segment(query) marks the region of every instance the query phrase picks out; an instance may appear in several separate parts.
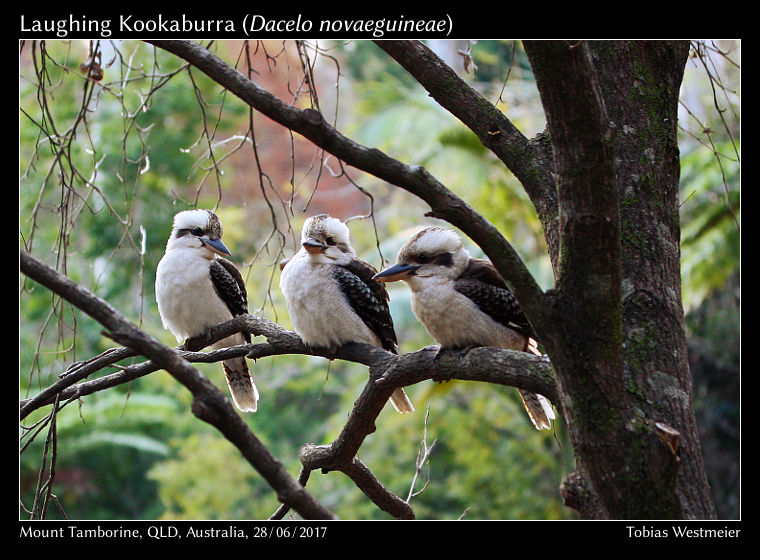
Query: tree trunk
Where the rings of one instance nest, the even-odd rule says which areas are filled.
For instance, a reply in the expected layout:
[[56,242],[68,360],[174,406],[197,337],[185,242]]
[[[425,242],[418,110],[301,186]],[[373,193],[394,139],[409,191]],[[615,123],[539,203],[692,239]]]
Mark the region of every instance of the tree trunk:
[[[563,407],[582,475],[573,477],[565,491],[586,516],[633,519],[711,518],[715,516],[704,469],[692,405],[680,281],[677,120],[678,94],[689,45],[683,42],[554,42],[525,43],[546,113],[555,164],[559,210],[559,246],[555,248],[556,290],[547,293],[548,312],[543,313],[539,330],[556,370]],[[597,498],[578,505],[581,485]]]
[[556,289],[543,293],[508,242],[485,219],[421,168],[405,166],[376,150],[359,146],[328,125],[314,109],[300,110],[280,102],[197,45],[182,41],[159,41],[156,45],[183,57],[258,110],[352,165],[409,191],[430,204],[431,214],[454,224],[480,246],[511,285],[546,348],[556,372],[558,395],[555,401],[567,422],[578,468],[564,483],[565,502],[590,518],[638,519],[715,518],[693,412],[680,286],[679,161],[677,142],[678,93],[690,45],[685,42],[589,42],[541,41],[525,43],[547,117],[547,134],[529,143],[505,118],[442,65],[419,41],[381,41],[380,46],[413,74],[443,106],[459,117],[522,180],[544,226],[556,277]]

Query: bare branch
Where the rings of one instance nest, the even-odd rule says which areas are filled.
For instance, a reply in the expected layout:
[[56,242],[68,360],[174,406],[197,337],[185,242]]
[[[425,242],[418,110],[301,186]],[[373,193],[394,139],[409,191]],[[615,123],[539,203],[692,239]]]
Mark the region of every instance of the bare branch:
[[[140,331],[111,323],[117,312],[99,300],[94,306],[75,289],[70,293],[61,292],[57,277],[49,287],[105,325],[109,331],[104,334],[147,357],[150,361],[121,368],[119,372],[83,383],[76,383],[98,369],[115,363],[126,349],[119,349],[75,366],[64,379],[21,405],[22,417],[53,399],[65,399],[63,406],[83,395],[130,381],[158,369],[166,369],[194,393],[193,411],[198,417],[214,425],[244,452],[252,447],[252,463],[263,475],[273,461],[252,434],[243,442],[235,425],[240,420],[225,397],[189,365],[192,361],[214,362],[235,355],[256,358],[281,354],[307,354],[351,361],[368,365],[370,377],[339,437],[330,446],[305,446],[301,452],[303,484],[308,478],[308,471],[316,469],[342,471],[381,508],[399,518],[414,518],[413,512],[407,503],[384,487],[355,456],[367,436],[375,431],[375,420],[394,389],[428,379],[440,381],[457,378],[525,387],[557,399],[549,361],[522,353],[492,349],[476,349],[465,355],[439,351],[434,347],[401,356],[367,345],[350,344],[336,350],[318,349],[305,346],[298,336],[265,319],[251,315],[239,317],[187,342],[183,349],[171,350],[159,345]],[[492,225],[422,168],[406,166],[377,150],[363,147],[339,133],[314,109],[301,110],[286,104],[261,89],[243,75],[195,43],[170,41],[156,44],[181,56],[256,109],[337,157],[342,170],[343,162],[382,178],[418,196],[430,204],[433,216],[447,220],[469,234],[503,270],[509,270],[523,291],[533,298],[541,292],[515,252]],[[241,331],[267,338],[266,342],[206,352],[198,351],[231,333]],[[285,505],[303,501],[299,493],[304,485],[277,486],[270,481]],[[28,267],[32,270],[31,257],[22,256]],[[276,465],[270,470],[274,475],[281,469]],[[275,515],[284,515],[287,508],[281,508]],[[40,281],[36,272],[29,276]]]
[[52,290],[87,313],[109,330],[109,336],[151,359],[155,364],[168,372],[193,393],[194,399],[192,408],[195,415],[219,429],[241,452],[251,464],[267,481],[278,494],[279,499],[290,504],[299,514],[308,519],[323,519],[334,518],[333,514],[316,501],[298,482],[292,479],[280,462],[273,457],[233,408],[229,400],[212,384],[174,350],[166,347],[133,325],[107,303],[62,275],[41,263],[25,252],[20,253],[21,272]]
[[558,252],[557,233],[557,199],[552,170],[553,161],[550,145],[542,135],[534,140],[527,139],[506,116],[464,81],[443,61],[421,41],[385,41],[376,41],[377,45],[413,76],[439,104],[468,127],[489,150],[500,159],[522,184],[534,205],[543,226],[550,250]]
[[415,472],[406,501],[409,502],[411,498],[422,493],[427,485],[426,481],[422,489],[416,492],[415,491],[416,482],[421,472],[435,445],[436,441],[428,446],[427,441],[427,430],[429,415],[429,408],[426,412],[422,438],[419,445],[417,458],[415,464]]
[[367,148],[346,137],[334,128],[314,109],[301,109],[287,104],[261,88],[242,74],[196,43],[189,41],[150,41],[148,42],[182,58],[205,73],[243,101],[285,127],[300,134],[346,163],[373,175],[415,195],[431,206],[430,216],[445,220],[460,229],[481,247],[507,281],[513,286],[517,297],[531,318],[541,313],[543,292],[517,253],[493,224],[443,185],[423,167],[406,165],[375,148]]
[[[233,409],[228,399],[190,365],[191,361],[216,362],[234,356],[247,356],[252,359],[283,354],[306,354],[361,363],[369,366],[370,377],[339,437],[328,446],[305,445],[300,454],[305,470],[337,470],[345,474],[380,507],[398,518],[409,519],[415,517],[408,503],[385,488],[356,457],[360,447],[368,435],[376,430],[375,421],[394,389],[430,379],[437,381],[460,379],[518,386],[545,394],[550,400],[557,398],[551,366],[547,359],[516,351],[488,348],[473,349],[468,352],[450,351],[442,352],[435,346],[400,356],[366,344],[348,344],[336,350],[309,347],[295,334],[266,319],[251,315],[241,315],[187,341],[184,350],[165,347],[132,325],[105,302],[23,252],[20,270],[31,278],[43,284],[89,314],[108,329],[106,335],[125,344],[127,348],[110,350],[90,360],[76,364],[68,370],[63,379],[33,398],[21,403],[21,418],[51,401],[66,398],[68,402],[83,395],[127,382],[159,369],[165,369],[194,394],[192,409],[195,415],[218,428],[232,442],[238,446],[251,463],[269,482],[286,505],[290,505],[304,515],[331,516],[312,501],[301,485],[289,477]],[[145,355],[150,361],[126,367],[116,373],[85,383],[72,384],[97,370],[136,353]],[[266,342],[242,345],[208,352],[197,351],[233,333],[243,331],[266,338]],[[275,515],[284,515],[284,508]]]

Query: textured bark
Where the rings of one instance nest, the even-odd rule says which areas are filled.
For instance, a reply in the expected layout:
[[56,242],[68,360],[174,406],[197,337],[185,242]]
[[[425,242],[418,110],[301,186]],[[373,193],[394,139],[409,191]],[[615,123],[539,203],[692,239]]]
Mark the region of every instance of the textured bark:
[[630,499],[635,490],[635,482],[623,479],[633,441],[625,422],[632,416],[622,389],[622,333],[620,287],[620,245],[619,212],[615,190],[615,169],[611,144],[611,132],[599,81],[587,49],[562,42],[547,42],[536,45],[526,45],[546,113],[554,153],[559,207],[559,257],[556,267],[556,289],[547,295],[550,323],[536,326],[557,370],[565,415],[578,459],[584,463],[603,508],[612,516],[631,518],[625,509],[638,502]]
[[556,292],[549,294],[555,324],[546,332],[576,453],[586,470],[607,518],[714,518],[693,413],[680,287],[678,200],[679,163],[676,132],[678,93],[689,44],[674,42],[540,42],[526,44],[548,119],[557,175],[560,228]]
[[[569,504],[587,517],[646,518],[713,518],[714,512],[705,476],[691,402],[680,289],[678,201],[679,164],[676,133],[678,92],[689,47],[687,42],[547,41],[525,42],[547,116],[547,131],[531,140],[524,139],[511,123],[450,70],[419,41],[382,41],[377,44],[412,74],[436,100],[469,127],[482,143],[496,154],[523,184],[541,220],[556,274],[556,288],[542,297],[524,298],[517,281],[517,295],[545,344],[558,374],[560,398],[574,440],[578,470],[562,486]],[[510,280],[508,267],[499,269]]]
[[688,43],[639,41],[622,43],[592,43],[589,47],[599,73],[605,76],[605,97],[609,116],[616,132],[614,146],[621,220],[623,290],[624,360],[623,378],[627,394],[635,410],[651,421],[672,426],[679,434],[677,489],[685,518],[712,518],[714,511],[708,488],[691,398],[691,379],[681,296],[680,265],[679,182],[680,167],[677,133],[678,98],[683,69],[688,55]]

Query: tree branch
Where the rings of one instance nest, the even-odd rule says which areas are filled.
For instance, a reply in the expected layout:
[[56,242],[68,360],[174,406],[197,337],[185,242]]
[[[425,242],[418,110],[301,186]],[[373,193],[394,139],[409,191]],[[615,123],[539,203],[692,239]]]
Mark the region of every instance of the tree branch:
[[[631,377],[626,375],[624,363],[621,219],[618,181],[620,156],[615,152],[616,136],[639,126],[635,120],[612,121],[603,87],[602,60],[610,56],[588,42],[548,41],[525,41],[524,46],[530,60],[547,118],[556,163],[561,253],[557,268],[557,288],[547,299],[546,317],[554,317],[555,328],[541,340],[555,360],[565,408],[564,412],[578,460],[603,511],[613,517],[636,518],[652,515],[662,518],[682,517],[682,511],[674,488],[679,463],[677,455],[662,452],[665,446],[655,440],[653,422],[630,397]],[[608,68],[609,73],[625,75],[635,65],[630,59]],[[569,501],[579,499],[570,482],[565,487]],[[662,370],[648,369],[638,354],[636,368],[649,372]],[[663,135],[660,121],[650,127]],[[641,165],[640,152],[636,152],[637,166]],[[647,239],[646,252],[654,254]],[[644,228],[644,222],[630,222]],[[633,114],[650,112],[637,109]],[[663,403],[657,402],[658,415]],[[604,87],[614,89],[607,80]],[[645,173],[639,166],[635,173]]]
[[193,408],[195,415],[213,425],[231,441],[277,493],[279,498],[287,502],[306,519],[329,519],[335,516],[320,504],[296,481],[291,478],[284,467],[269,452],[248,427],[221,392],[174,350],[164,346],[136,327],[107,303],[90,292],[22,251],[20,255],[20,271],[53,291],[88,314],[108,329],[109,336],[150,359],[159,367],[167,371],[192,392],[194,397]]
[[385,40],[374,42],[413,76],[439,104],[464,124],[477,136],[481,143],[498,157],[522,184],[536,209],[550,249],[555,255],[558,251],[558,245],[556,241],[558,212],[556,191],[553,176],[553,162],[551,146],[542,135],[533,140],[527,139],[502,112],[475,90],[421,41],[406,41]]
[[420,198],[431,207],[430,215],[446,221],[459,228],[479,246],[513,288],[517,297],[531,320],[542,312],[543,306],[541,289],[515,250],[492,224],[420,166],[408,166],[390,157],[378,149],[365,147],[348,138],[327,123],[315,109],[300,109],[287,104],[261,88],[241,73],[196,43],[182,40],[147,41],[189,62],[249,105],[273,120],[306,138],[348,164],[388,182]]
[[[554,401],[557,394],[551,366],[548,359],[517,351],[492,348],[477,348],[464,353],[457,351],[440,351],[436,345],[410,353],[397,355],[371,345],[350,343],[335,350],[309,347],[296,333],[284,329],[272,321],[253,315],[241,315],[187,341],[185,347],[193,350],[167,348],[133,326],[106,303],[27,254],[21,253],[21,271],[82,309],[109,329],[106,335],[126,344],[127,348],[111,349],[92,359],[73,365],[64,378],[19,406],[22,419],[36,409],[56,399],[64,398],[70,401],[84,395],[130,381],[159,369],[165,369],[193,392],[195,398],[192,408],[195,415],[215,426],[243,452],[255,468],[267,479],[287,506],[312,499],[301,493],[302,488],[285,473],[281,466],[255,437],[231,406],[228,399],[190,365],[191,361],[216,362],[235,356],[246,356],[252,359],[285,354],[305,354],[360,363],[369,366],[370,378],[356,402],[345,426],[334,442],[325,446],[305,445],[301,451],[301,459],[305,469],[337,470],[344,473],[381,508],[398,518],[409,519],[415,516],[405,501],[386,489],[355,456],[366,437],[376,430],[375,421],[394,389],[428,380],[440,381],[457,379],[515,386],[543,394]],[[145,355],[150,361],[126,367],[121,371],[93,381],[71,385],[97,370],[137,353]],[[266,338],[266,342],[242,345],[206,352],[199,350],[234,333],[243,331]]]
[[[397,355],[371,345],[351,343],[336,349],[314,348],[304,344],[298,335],[264,318],[252,315],[241,315],[210,329],[202,335],[187,340],[185,347],[193,350],[176,349],[177,354],[189,362],[215,363],[233,357],[246,356],[253,360],[277,355],[296,354],[309,355],[364,364],[377,372],[372,383],[389,390],[430,380],[441,382],[455,379],[490,383],[521,388],[542,394],[555,403],[558,399],[553,367],[548,359],[519,351],[486,347],[472,349],[463,354],[458,351],[439,351],[439,346],[431,346],[409,353]],[[115,348],[89,360],[72,365],[62,380],[48,387],[32,398],[20,401],[21,420],[40,407],[50,404],[59,393],[63,399],[70,400],[137,379],[162,368],[151,361],[126,366],[118,372],[90,381],[70,386],[95,371],[137,354],[128,348]],[[247,332],[253,336],[265,336],[266,342],[242,345],[205,352],[199,351],[215,342],[238,332]]]

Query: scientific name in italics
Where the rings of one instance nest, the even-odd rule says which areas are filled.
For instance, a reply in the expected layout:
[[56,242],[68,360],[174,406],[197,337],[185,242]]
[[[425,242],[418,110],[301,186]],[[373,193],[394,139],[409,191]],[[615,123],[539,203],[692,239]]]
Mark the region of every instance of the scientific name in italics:
[[234,34],[242,33],[247,37],[310,33],[331,34],[378,38],[391,34],[403,34],[439,36],[450,35],[453,25],[452,19],[448,14],[437,17],[419,18],[406,17],[402,14],[388,18],[345,18],[313,20],[298,13],[288,19],[272,19],[259,14],[246,14],[240,20],[227,18],[213,19],[194,18],[184,14],[174,17],[169,17],[162,14],[149,18],[140,18],[130,14],[119,15],[117,19],[99,19],[82,15],[72,15],[56,18],[27,18],[23,13],[20,17],[20,33],[38,36],[64,38],[74,35],[106,38],[138,36],[147,33],[151,34],[184,36]]

